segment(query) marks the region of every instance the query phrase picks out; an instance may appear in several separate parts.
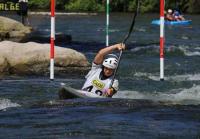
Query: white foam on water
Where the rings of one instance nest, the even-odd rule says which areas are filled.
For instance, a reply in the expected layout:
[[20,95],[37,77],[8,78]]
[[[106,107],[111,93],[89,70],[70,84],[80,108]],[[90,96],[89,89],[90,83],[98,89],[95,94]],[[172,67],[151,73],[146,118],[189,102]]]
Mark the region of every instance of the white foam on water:
[[139,77],[144,77],[155,81],[159,81],[160,80],[160,76],[158,75],[154,75],[150,73],[148,73],[136,72],[134,75],[134,76]]
[[160,81],[160,76],[158,75],[159,76],[153,75],[149,75],[148,78],[155,81]]
[[185,54],[187,56],[200,56],[200,52],[198,51],[192,52],[186,51]]
[[110,29],[109,32],[111,33],[116,32],[120,32],[120,30],[118,29]]
[[159,46],[154,45],[150,45],[148,46],[140,47],[136,47],[130,50],[133,52],[137,52],[141,50],[151,49],[150,48],[153,50],[156,49],[154,50],[159,50]]
[[144,99],[147,97],[139,92],[135,91],[130,91],[126,90],[128,91],[120,91],[112,97],[115,98],[121,98],[136,99]]
[[146,32],[146,29],[143,27],[139,28],[135,28],[136,31],[142,32]]
[[182,35],[184,36],[180,37],[184,40],[188,40],[190,38],[187,36]]
[[[111,33],[115,32],[119,32],[121,30],[117,29],[109,29],[110,34]],[[107,30],[104,28],[98,28],[97,31],[100,32],[105,32]]]
[[0,110],[4,110],[11,107],[19,107],[22,106],[16,103],[11,102],[9,99],[0,99]]
[[186,46],[179,46],[178,48],[183,51],[186,56],[200,56],[200,52],[198,48],[198,47],[192,49],[197,50],[195,51],[188,50],[192,48],[190,48]]
[[168,80],[182,81],[199,81],[200,79],[200,74],[187,74],[183,75],[178,75],[167,77]]
[[184,89],[178,93],[173,95],[174,99],[177,100],[189,99],[190,100],[198,100],[200,103],[200,86],[199,85],[195,86],[197,85],[192,85],[194,86],[188,89]]
[[[200,74],[185,74],[183,75],[179,75],[165,76],[165,80],[181,81],[200,81]],[[157,81],[161,80],[160,79],[159,75],[154,75],[150,73],[147,73],[137,72],[133,75],[136,77],[145,77],[152,80]]]
[[[177,104],[200,104],[200,85],[195,85],[195,84],[190,88],[183,88],[173,89],[166,92],[156,92],[156,91],[152,93],[148,92],[141,92],[126,90],[128,91],[119,91],[119,93],[114,97],[120,98],[139,99],[147,99],[155,101],[164,101],[169,102],[167,101],[173,102]],[[165,76],[165,80],[170,81],[179,81],[177,82],[184,81],[200,81],[200,74],[186,74],[184,75],[174,75],[166,77]],[[142,77],[150,79],[155,81],[159,81],[160,79],[159,75],[154,75],[151,73],[147,73],[137,72],[133,75],[137,77]]]
[[126,91],[120,91],[115,95],[112,97],[114,98],[139,99],[145,99],[154,101],[171,102],[175,104],[200,104],[200,85],[195,85],[190,88],[186,89],[187,88],[174,89],[166,93],[160,92],[156,92],[150,93],[146,92],[141,93],[136,91],[124,90]]
[[173,48],[178,49],[183,52],[185,56],[200,56],[199,46],[194,46],[196,45],[192,46],[189,46],[182,45],[178,46],[173,46],[169,47],[169,52],[171,48],[172,49]]
[[141,77],[146,76],[144,77],[149,76],[149,73],[139,72],[137,72],[133,75],[137,77]]
[[[170,46],[172,45],[169,46],[165,48],[167,52],[173,52],[173,50],[179,50],[183,52],[185,56],[200,56],[200,50],[199,52],[200,48],[197,46],[190,46],[192,47],[182,45],[178,46]],[[154,51],[159,53],[159,46],[157,45],[151,45],[147,46],[141,47],[136,47],[130,50],[133,52],[138,52],[138,51],[151,49],[151,51]]]
[[178,103],[183,103],[184,105],[184,101],[187,101],[187,104],[200,104],[200,86],[198,85],[196,86],[195,84],[193,87],[186,89],[187,88],[177,89],[177,93],[168,94],[164,93],[166,94],[160,94],[159,98],[161,99],[159,100],[163,100],[170,101]]

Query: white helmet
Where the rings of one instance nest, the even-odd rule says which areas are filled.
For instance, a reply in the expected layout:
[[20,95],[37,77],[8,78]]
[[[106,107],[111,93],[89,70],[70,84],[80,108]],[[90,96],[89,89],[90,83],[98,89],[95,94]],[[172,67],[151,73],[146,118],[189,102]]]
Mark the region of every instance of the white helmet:
[[109,57],[111,58],[107,58],[104,60],[102,65],[105,67],[112,69],[116,69],[118,61],[119,60],[115,57]]
[[173,12],[172,9],[168,9],[168,13],[172,13]]

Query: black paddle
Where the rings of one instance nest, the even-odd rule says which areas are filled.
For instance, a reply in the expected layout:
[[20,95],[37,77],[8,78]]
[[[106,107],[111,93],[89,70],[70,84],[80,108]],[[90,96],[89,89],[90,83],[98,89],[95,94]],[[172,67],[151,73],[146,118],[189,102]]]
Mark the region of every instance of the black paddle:
[[[122,44],[125,44],[128,39],[130,36],[132,31],[135,24],[135,20],[137,15],[139,11],[139,0],[136,0],[137,7],[133,17],[132,23],[129,30],[128,34],[127,34],[122,42]],[[121,57],[123,51],[121,50],[119,55],[118,60],[117,66],[115,70],[110,84],[109,88],[111,88],[113,84],[117,71],[120,63]]]

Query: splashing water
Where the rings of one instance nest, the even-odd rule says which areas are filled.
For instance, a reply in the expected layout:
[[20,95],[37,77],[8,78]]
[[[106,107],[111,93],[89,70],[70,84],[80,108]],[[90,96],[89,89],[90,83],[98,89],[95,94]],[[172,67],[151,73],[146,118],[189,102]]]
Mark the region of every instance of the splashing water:
[[20,105],[16,103],[11,102],[9,99],[0,99],[0,110],[4,110],[11,107],[20,107]]
[[172,90],[171,90],[170,94],[169,92],[164,93],[159,92],[147,93],[149,92],[143,93],[135,91],[131,91],[127,90],[121,91],[112,98],[114,98],[139,99],[145,99],[149,100],[156,101],[170,102],[174,104],[200,104],[199,99],[200,101],[200,86],[198,85],[193,85],[192,87],[187,89],[183,88],[176,89]]

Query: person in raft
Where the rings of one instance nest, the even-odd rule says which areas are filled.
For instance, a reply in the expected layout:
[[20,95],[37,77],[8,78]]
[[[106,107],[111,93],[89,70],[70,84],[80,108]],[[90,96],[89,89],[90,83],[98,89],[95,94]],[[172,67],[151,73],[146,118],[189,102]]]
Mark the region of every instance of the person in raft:
[[93,63],[92,62],[92,67],[88,74],[85,76],[86,80],[82,88],[82,90],[97,94],[97,95],[101,96],[112,97],[118,90],[118,86],[119,84],[117,79],[115,79],[111,88],[109,88],[110,86],[111,81],[113,77],[114,72],[117,67],[118,62],[118,58],[116,55],[112,54],[109,53],[111,53],[115,50],[120,50],[118,51],[125,49],[125,45],[123,44],[117,44],[107,47],[104,48],[99,51],[95,57]]
[[166,14],[166,18],[165,16],[166,20],[171,21],[175,21],[175,17],[174,17],[172,9],[168,9]]
[[184,21],[186,19],[182,16],[184,15],[182,15],[176,10],[175,9],[173,15],[176,21]]

